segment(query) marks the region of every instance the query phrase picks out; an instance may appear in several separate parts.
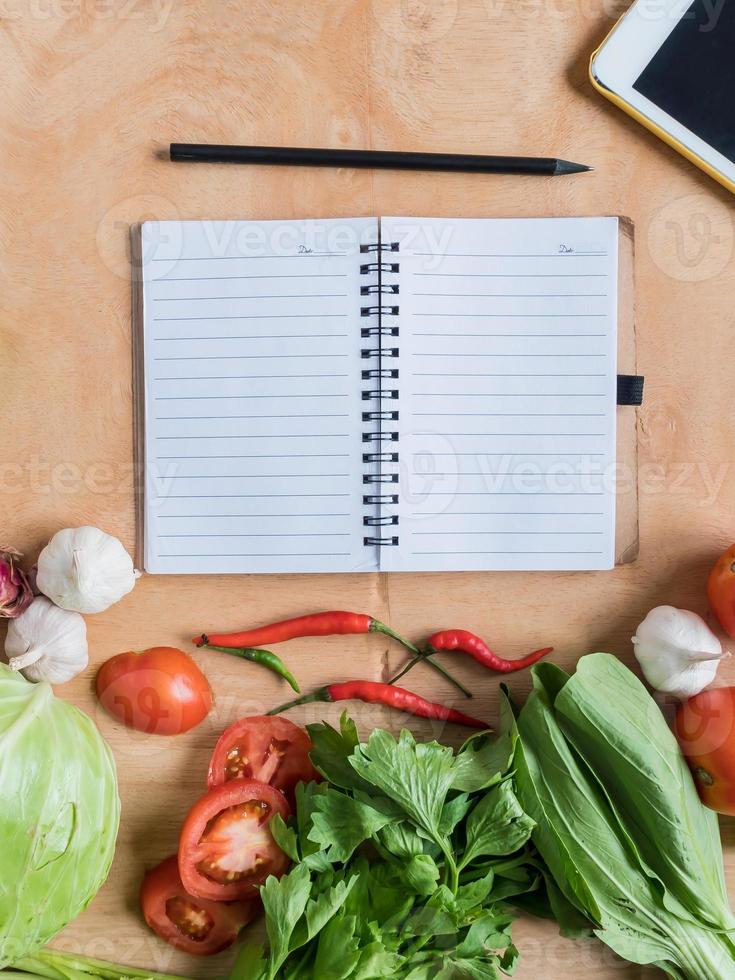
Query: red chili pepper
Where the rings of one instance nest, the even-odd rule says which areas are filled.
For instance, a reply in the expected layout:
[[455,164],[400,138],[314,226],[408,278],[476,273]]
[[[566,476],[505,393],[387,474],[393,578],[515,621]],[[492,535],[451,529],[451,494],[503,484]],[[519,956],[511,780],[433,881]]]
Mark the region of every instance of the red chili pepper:
[[301,637],[355,634],[364,634],[372,632],[383,633],[396,639],[413,652],[418,652],[415,646],[382,623],[365,614],[342,611],[328,611],[272,623],[252,630],[222,634],[203,634],[195,638],[193,642],[198,646],[210,644],[232,647],[259,647]]
[[[421,653],[415,645],[383,623],[365,614],[342,611],[328,611],[276,622],[246,631],[218,634],[202,634],[194,638],[193,642],[198,647],[211,645],[225,648],[260,648],[299,637],[381,633],[395,639],[416,656]],[[470,691],[441,666],[430,658],[421,656],[438,672],[451,682],[468,698],[472,696]]]
[[427,645],[432,651],[455,650],[467,654],[484,666],[496,672],[508,673],[520,670],[530,666],[552,651],[553,647],[548,647],[537,650],[520,659],[510,660],[500,657],[492,651],[482,639],[469,631],[461,630],[444,630],[436,633],[429,638]]
[[480,729],[490,729],[485,722],[448,707],[428,701],[422,697],[405,689],[378,682],[363,680],[353,680],[343,683],[331,684],[271,710],[268,715],[277,714],[292,707],[311,702],[335,702],[349,700],[354,700],[385,705],[413,715],[427,718],[444,720]]

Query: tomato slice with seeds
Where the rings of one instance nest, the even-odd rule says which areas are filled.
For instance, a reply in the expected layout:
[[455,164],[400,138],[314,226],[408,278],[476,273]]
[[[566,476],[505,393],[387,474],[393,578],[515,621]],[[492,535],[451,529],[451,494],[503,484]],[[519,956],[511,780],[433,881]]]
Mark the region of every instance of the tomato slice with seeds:
[[225,949],[234,943],[241,928],[250,922],[259,912],[260,902],[257,897],[244,902],[218,903],[193,897],[186,892],[179,875],[177,855],[173,855],[145,874],[141,885],[140,900],[144,918],[149,927],[173,947],[195,955],[209,955]]
[[236,778],[248,778],[272,785],[284,793],[293,808],[295,787],[300,781],[307,782],[321,778],[308,759],[312,744],[307,733],[292,722],[279,716],[247,717],[239,720],[225,730],[216,745],[209,766],[207,784],[210,789]]
[[181,832],[178,861],[182,883],[189,895],[212,901],[241,901],[257,894],[257,888],[270,874],[280,877],[288,868],[290,860],[274,841],[268,825],[277,812],[285,820],[290,814],[290,808],[283,794],[271,785],[238,777],[210,790],[196,803],[185,820]]

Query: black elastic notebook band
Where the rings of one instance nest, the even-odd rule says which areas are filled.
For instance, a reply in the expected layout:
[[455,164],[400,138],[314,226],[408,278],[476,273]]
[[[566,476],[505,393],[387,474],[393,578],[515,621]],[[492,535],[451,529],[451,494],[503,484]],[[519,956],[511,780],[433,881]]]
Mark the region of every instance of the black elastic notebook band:
[[617,377],[617,404],[621,406],[639,406],[643,403],[644,381],[644,376],[636,375],[627,375],[619,374]]

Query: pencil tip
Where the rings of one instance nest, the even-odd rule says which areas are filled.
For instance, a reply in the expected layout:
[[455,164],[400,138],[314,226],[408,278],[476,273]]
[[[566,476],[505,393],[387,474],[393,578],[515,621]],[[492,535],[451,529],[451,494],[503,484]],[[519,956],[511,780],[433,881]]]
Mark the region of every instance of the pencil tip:
[[562,160],[556,160],[555,175],[565,175],[584,172],[592,171],[594,168],[590,166],[573,162]]

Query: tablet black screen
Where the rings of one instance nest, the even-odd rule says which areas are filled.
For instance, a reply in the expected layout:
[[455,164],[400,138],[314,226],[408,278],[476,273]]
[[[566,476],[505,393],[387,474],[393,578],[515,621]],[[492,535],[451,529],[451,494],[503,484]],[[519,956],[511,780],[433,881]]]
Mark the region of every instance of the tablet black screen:
[[735,162],[735,0],[695,0],[651,61],[634,83],[634,89],[658,106],[730,160]]

